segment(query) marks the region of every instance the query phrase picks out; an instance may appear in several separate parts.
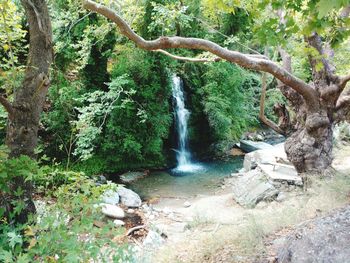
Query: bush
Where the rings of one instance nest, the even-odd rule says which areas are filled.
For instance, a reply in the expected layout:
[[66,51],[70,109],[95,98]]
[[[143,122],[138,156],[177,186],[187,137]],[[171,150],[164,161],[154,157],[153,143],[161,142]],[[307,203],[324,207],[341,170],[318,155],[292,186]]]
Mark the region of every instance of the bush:
[[[87,262],[93,259],[107,259],[113,261],[132,262],[132,254],[127,244],[121,245],[110,241],[115,237],[122,234],[120,228],[115,228],[112,222],[104,221],[104,217],[97,205],[100,201],[100,195],[107,190],[118,186],[111,183],[103,185],[97,185],[95,181],[89,178],[80,172],[68,171],[62,171],[57,167],[39,166],[37,162],[24,155],[15,159],[7,159],[5,154],[2,153],[0,163],[0,194],[2,198],[9,190],[9,185],[14,177],[22,176],[27,181],[31,181],[39,190],[40,195],[44,191],[51,194],[36,201],[38,213],[25,224],[13,224],[4,217],[4,213],[0,214],[0,262]],[[13,216],[22,209],[21,204],[16,202]],[[102,222],[99,228],[95,227],[95,222]]]
[[250,127],[258,123],[258,99],[257,92],[260,88],[259,78],[252,73],[227,62],[221,62],[209,66],[209,69],[205,75],[205,85],[201,91],[203,99],[204,110],[208,117],[209,123],[213,131],[214,137],[217,141],[224,140],[230,141],[239,139],[241,134]]

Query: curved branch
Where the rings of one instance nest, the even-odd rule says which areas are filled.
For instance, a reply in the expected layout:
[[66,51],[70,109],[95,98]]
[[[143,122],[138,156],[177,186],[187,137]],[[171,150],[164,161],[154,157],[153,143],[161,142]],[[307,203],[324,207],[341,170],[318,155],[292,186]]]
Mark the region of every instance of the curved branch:
[[342,77],[341,76],[339,86],[341,89],[342,90],[344,89],[346,85],[350,80],[350,74],[347,75]]
[[267,59],[257,58],[224,48],[210,41],[196,38],[175,37],[163,37],[153,40],[146,40],[134,32],[130,27],[117,13],[105,6],[101,5],[89,0],[84,1],[85,8],[98,13],[113,21],[118,27],[121,33],[135,43],[140,48],[147,50],[152,50],[176,48],[180,48],[204,50],[209,52],[221,58],[246,68],[254,70],[267,72],[273,75],[285,84],[289,86],[302,95],[311,109],[316,109],[318,105],[317,92],[309,85],[300,79],[294,76],[278,65]]
[[260,102],[260,106],[259,117],[261,121],[275,131],[280,134],[285,135],[285,132],[276,124],[265,116],[265,111],[264,113],[265,107],[266,91],[267,87],[266,78],[266,73],[263,73],[262,76],[261,80],[262,82],[262,88]]
[[10,118],[13,114],[13,110],[14,112],[12,105],[5,97],[1,96],[0,97],[0,102],[8,113]]
[[350,121],[350,95],[345,95],[340,98],[339,98],[337,102],[335,111],[334,118],[336,122],[345,121]]
[[186,57],[174,55],[162,49],[156,49],[158,50],[154,50],[154,52],[158,52],[170,57],[177,60],[189,62],[214,62],[221,61],[222,59],[218,57],[210,58],[196,58]]

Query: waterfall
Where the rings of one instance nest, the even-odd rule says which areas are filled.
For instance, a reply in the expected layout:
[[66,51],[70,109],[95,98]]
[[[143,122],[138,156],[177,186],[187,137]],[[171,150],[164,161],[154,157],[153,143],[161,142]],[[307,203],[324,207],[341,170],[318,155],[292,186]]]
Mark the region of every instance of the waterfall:
[[175,124],[176,124],[178,139],[178,149],[176,150],[177,166],[174,170],[180,172],[193,172],[201,169],[201,165],[192,163],[191,153],[188,146],[188,121],[190,114],[189,110],[185,109],[185,100],[182,81],[180,77],[173,75],[172,80],[172,93],[174,101]]

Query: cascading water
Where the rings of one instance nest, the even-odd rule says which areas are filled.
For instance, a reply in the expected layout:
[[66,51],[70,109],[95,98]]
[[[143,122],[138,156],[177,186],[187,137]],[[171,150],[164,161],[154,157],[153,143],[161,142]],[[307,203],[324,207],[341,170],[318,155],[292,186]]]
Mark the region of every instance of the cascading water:
[[182,82],[181,78],[173,74],[172,81],[173,82],[172,89],[172,93],[174,101],[175,121],[176,126],[178,135],[178,149],[176,150],[177,166],[174,170],[176,172],[194,172],[203,169],[201,165],[193,163],[192,160],[188,145],[188,121],[190,113],[185,107],[185,101]]

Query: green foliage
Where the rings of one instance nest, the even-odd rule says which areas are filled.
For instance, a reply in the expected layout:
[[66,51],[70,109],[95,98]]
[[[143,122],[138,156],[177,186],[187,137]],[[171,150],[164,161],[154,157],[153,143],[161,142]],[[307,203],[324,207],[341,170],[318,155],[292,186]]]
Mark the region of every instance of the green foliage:
[[[110,240],[115,237],[122,234],[122,228],[115,228],[111,220],[106,223],[98,205],[102,194],[108,189],[116,189],[117,185],[110,183],[98,186],[95,181],[78,172],[60,170],[56,167],[39,167],[38,163],[25,156],[14,159],[7,159],[4,154],[0,163],[0,192],[2,197],[8,190],[8,186],[13,178],[19,176],[25,177],[27,181],[32,181],[38,190],[44,190],[52,195],[37,201],[37,215],[24,225],[13,224],[0,214],[0,262],[86,262],[92,259],[96,260],[100,258],[116,261],[129,262],[133,261],[129,247],[125,245],[118,245]],[[15,203],[14,213],[22,208],[20,203]],[[96,221],[102,222],[103,228],[94,227]],[[20,195],[21,189],[16,190]]]
[[[76,146],[74,154],[79,156],[82,161],[90,158],[94,149],[94,144],[96,140],[101,133],[107,118],[110,113],[117,107],[125,108],[132,101],[128,98],[135,93],[134,90],[124,91],[123,87],[128,84],[127,76],[124,75],[112,80],[112,81],[109,85],[109,92],[98,91],[87,93],[80,97],[79,100],[84,106],[77,109],[79,113],[78,120],[73,123],[78,132],[77,137]],[[123,92],[127,96],[123,99],[119,98]]]
[[191,23],[193,19],[190,15],[186,14],[187,6],[185,6],[179,2],[167,1],[167,3],[162,3],[150,2],[153,8],[152,15],[152,21],[148,27],[149,30],[155,32],[161,32],[162,35],[167,35],[177,33],[179,34],[181,29],[185,29],[190,27],[190,23]]
[[69,81],[64,74],[58,71],[53,80],[53,84],[50,88],[48,97],[50,102],[50,110],[43,113],[41,120],[45,128],[45,133],[42,133],[43,146],[46,155],[47,155],[51,158],[55,158],[61,160],[64,158],[69,158],[72,153],[72,147],[75,143],[75,135],[77,131],[74,126],[74,122],[77,118],[78,113],[75,108],[81,105],[79,101],[77,100],[82,92],[83,84],[78,80]]
[[12,67],[17,66],[19,61],[18,57],[20,52],[22,52],[28,47],[23,43],[25,43],[24,39],[26,31],[22,29],[21,21],[20,17],[23,16],[23,11],[19,10],[15,3],[13,1],[5,0],[0,0],[0,47],[1,63],[0,69],[8,70]]
[[171,115],[168,100],[170,93],[169,81],[166,71],[159,62],[158,56],[142,51],[134,49],[127,49],[118,55],[115,59],[118,63],[115,64],[111,72],[111,77],[112,81],[123,75],[128,74],[128,84],[125,88],[121,99],[129,103],[124,103],[123,107],[117,107],[112,110],[109,117],[106,121],[106,126],[101,147],[98,153],[101,156],[105,156],[110,166],[123,170],[129,167],[150,167],[164,164],[163,145],[163,141],[168,135],[169,127],[171,123]]
[[202,91],[204,109],[208,117],[209,123],[214,132],[215,138],[218,140],[235,140],[239,138],[244,131],[252,125],[257,124],[257,104],[255,93],[259,84],[257,77],[252,74],[229,63],[224,62],[213,65],[210,65],[208,71],[205,75],[205,85]]
[[273,109],[275,104],[279,103],[286,104],[286,99],[278,88],[271,88],[273,89],[268,89],[266,93],[265,108],[265,113],[266,117],[272,120],[277,123],[278,122],[278,118],[274,113]]

